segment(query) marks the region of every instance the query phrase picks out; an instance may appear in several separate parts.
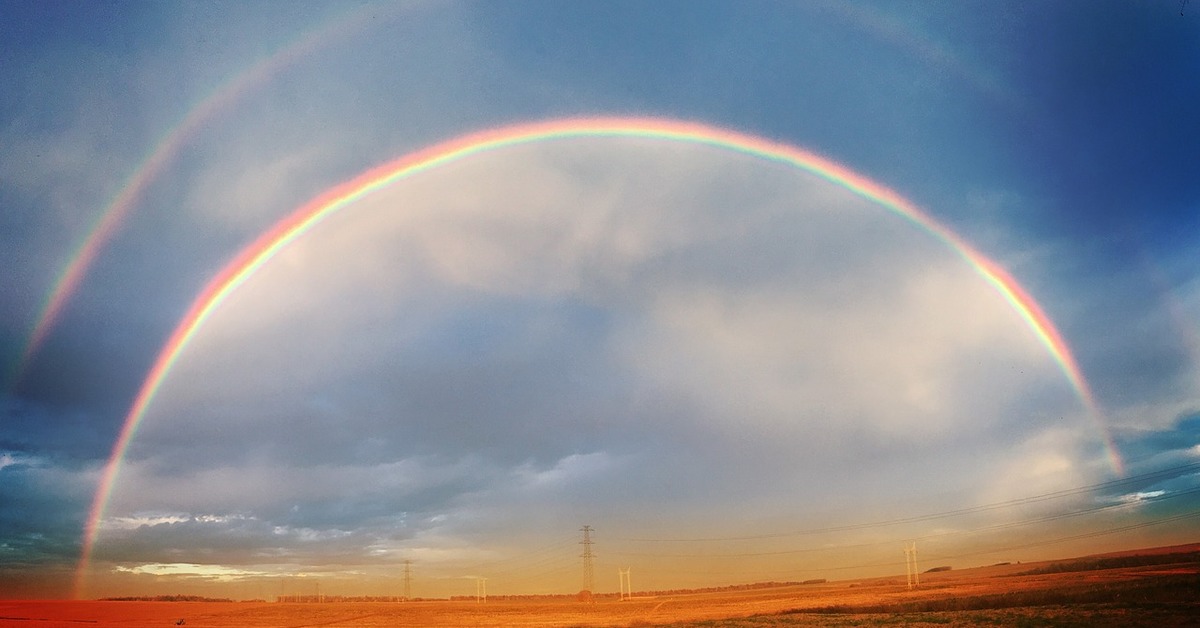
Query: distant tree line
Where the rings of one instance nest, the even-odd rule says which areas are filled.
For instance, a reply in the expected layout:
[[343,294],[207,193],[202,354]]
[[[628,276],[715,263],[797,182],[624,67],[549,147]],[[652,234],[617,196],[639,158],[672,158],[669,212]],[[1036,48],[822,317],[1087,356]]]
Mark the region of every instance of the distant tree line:
[[100,598],[101,601],[131,601],[172,602],[231,602],[234,600],[227,598],[212,598],[194,595],[159,595],[157,596],[129,596]]
[[[815,579],[802,582],[789,581],[785,582],[764,582],[700,588],[639,591],[632,592],[632,597],[640,597],[702,593],[729,592],[823,583],[828,582],[824,579]],[[488,601],[531,601],[542,600],[551,601],[574,600],[579,598],[579,593],[564,594],[488,594]],[[477,600],[476,595],[455,595],[449,597],[449,601],[466,601],[473,602]],[[595,600],[608,598],[619,599],[619,593],[593,593],[592,596]]]
[[403,596],[357,596],[323,595],[308,594],[306,595],[282,595],[277,597],[277,601],[283,603],[317,603],[362,602],[403,602],[407,600],[416,601],[420,601],[425,598],[406,598]]
[[660,595],[673,595],[697,593],[711,593],[741,591],[802,585],[807,584],[814,584],[825,581],[822,579],[815,579],[810,581],[802,582],[791,581],[783,582],[765,582],[687,589],[674,589],[634,592],[632,596],[637,597]]
[[1183,552],[1178,553],[1122,556],[1103,557],[1065,562],[1053,563],[1049,565],[1014,574],[1012,576],[1037,575],[1044,575],[1058,573],[1099,570],[1129,567],[1138,567],[1152,565],[1159,565],[1200,562],[1200,552]]

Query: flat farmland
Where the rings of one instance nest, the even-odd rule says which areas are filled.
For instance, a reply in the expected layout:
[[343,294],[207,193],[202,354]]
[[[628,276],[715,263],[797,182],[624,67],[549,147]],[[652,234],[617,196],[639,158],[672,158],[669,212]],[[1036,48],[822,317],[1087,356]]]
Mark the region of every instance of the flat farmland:
[[1048,563],[1002,565],[922,574],[921,587],[909,591],[903,577],[819,583],[733,591],[640,596],[623,602],[607,596],[586,604],[570,598],[491,599],[484,603],[453,601],[294,603],[234,602],[45,601],[0,601],[0,625],[43,628],[93,626],[283,627],[326,626],[357,627],[411,626],[718,626],[734,628],[762,626],[1015,625],[1058,626],[1192,626],[1200,622],[1200,546],[1188,546],[1176,552],[1114,555]]

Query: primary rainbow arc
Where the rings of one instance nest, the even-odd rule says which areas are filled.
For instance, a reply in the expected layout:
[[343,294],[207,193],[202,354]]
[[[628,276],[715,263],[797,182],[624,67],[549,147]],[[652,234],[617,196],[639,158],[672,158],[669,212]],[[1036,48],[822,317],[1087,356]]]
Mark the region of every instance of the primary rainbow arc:
[[275,255],[331,215],[374,192],[413,175],[478,154],[507,147],[556,139],[596,137],[634,137],[667,140],[717,147],[796,167],[821,177],[881,205],[930,233],[953,249],[1005,298],[1047,349],[1098,426],[1115,472],[1123,474],[1123,463],[1092,392],[1066,342],[1039,305],[1007,271],[897,193],[837,163],[788,144],[694,122],[649,118],[573,118],[502,127],[460,137],[410,154],[370,170],[319,195],[268,230],[227,264],[195,299],[156,358],[125,419],[89,511],[76,578],[76,595],[81,590],[104,511],[128,446],[165,378],[192,338],[222,302]]

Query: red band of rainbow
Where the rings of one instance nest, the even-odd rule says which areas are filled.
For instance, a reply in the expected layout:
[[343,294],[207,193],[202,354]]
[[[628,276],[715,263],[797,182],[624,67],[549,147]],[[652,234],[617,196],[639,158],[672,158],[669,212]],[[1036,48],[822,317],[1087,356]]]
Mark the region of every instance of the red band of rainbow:
[[377,8],[363,7],[299,37],[275,53],[263,58],[221,85],[188,111],[185,117],[166,133],[133,172],[109,203],[100,213],[82,241],[58,276],[44,302],[29,334],[27,344],[14,368],[13,380],[19,382],[33,357],[39,350],[58,321],[69,299],[76,293],[83,279],[104,248],[114,237],[150,186],[178,156],[195,136],[220,113],[232,108],[245,94],[297,60],[303,58],[324,45],[366,25],[378,12]]
[[796,147],[755,136],[692,122],[649,118],[576,118],[508,126],[471,134],[426,148],[372,169],[321,194],[278,223],[243,250],[212,279],[194,301],[158,355],[128,413],[101,478],[86,522],[81,555],[76,572],[75,593],[79,597],[96,541],[99,525],[129,444],[163,381],[196,332],[223,301],[280,251],[328,217],[376,191],[411,176],[465,158],[501,148],[563,138],[612,137],[639,137],[713,146],[796,167],[812,173],[879,204],[929,232],[959,254],[1010,303],[1051,354],[1099,428],[1114,470],[1122,475],[1124,465],[1093,394],[1066,342],[1035,300],[1004,269],[895,192],[839,164]]

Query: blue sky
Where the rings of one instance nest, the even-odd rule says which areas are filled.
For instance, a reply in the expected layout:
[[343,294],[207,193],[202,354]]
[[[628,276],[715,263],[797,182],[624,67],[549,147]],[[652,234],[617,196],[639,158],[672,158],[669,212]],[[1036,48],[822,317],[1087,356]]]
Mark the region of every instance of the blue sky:
[[[997,292],[941,240],[822,178],[742,154],[665,140],[581,139],[534,143],[473,157],[380,190],[297,241],[227,300],[180,358],[135,437],[108,504],[84,595],[181,592],[260,598],[321,578],[327,592],[382,594],[394,590],[403,559],[419,565],[421,595],[470,594],[473,576],[489,576],[494,593],[579,589],[578,527],[594,525],[602,569],[633,566],[643,587],[894,574],[904,539],[921,539],[923,554],[962,566],[1194,540],[1195,497],[1200,405],[1200,190],[1194,147],[1200,143],[1200,14],[1163,2],[665,3],[0,3],[0,268],[0,589],[16,596],[70,596],[88,508],[127,411],[166,338],[209,279],[261,233],[317,194],[373,166],[441,141],[506,124],[580,116],[645,116],[699,122],[806,148],[898,192],[1012,274],[1043,307],[1076,356],[1126,464],[1124,482],[1108,460],[1101,431],[1043,345]],[[158,150],[163,159],[29,361],[21,362],[46,298],[105,210]],[[901,525],[891,522],[991,504],[1008,506]],[[1017,508],[1013,500],[1084,487],[1065,498]],[[1070,527],[1041,520],[1070,512]]]

